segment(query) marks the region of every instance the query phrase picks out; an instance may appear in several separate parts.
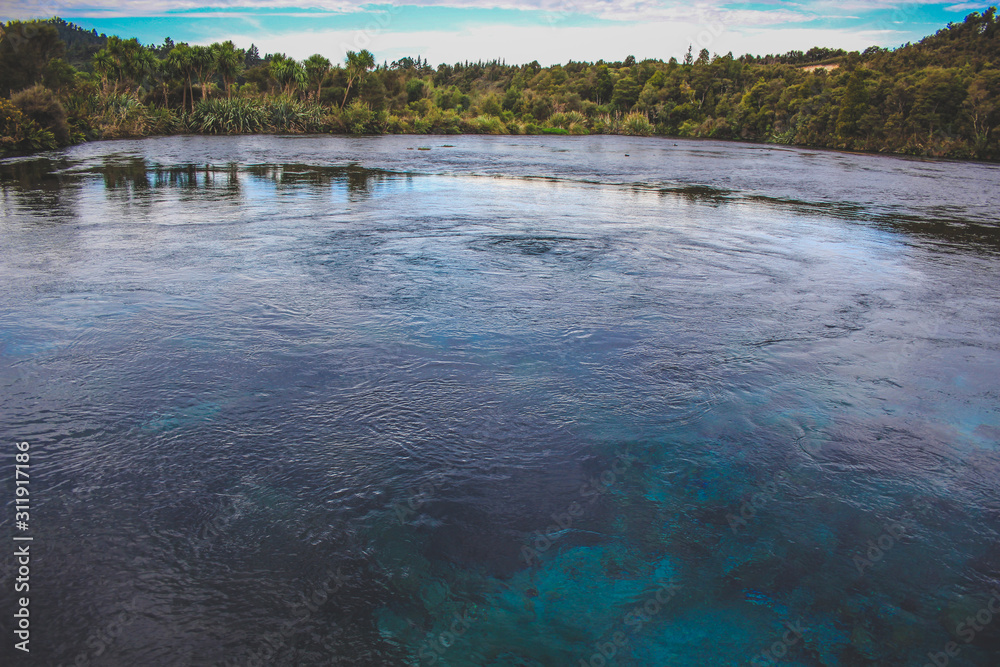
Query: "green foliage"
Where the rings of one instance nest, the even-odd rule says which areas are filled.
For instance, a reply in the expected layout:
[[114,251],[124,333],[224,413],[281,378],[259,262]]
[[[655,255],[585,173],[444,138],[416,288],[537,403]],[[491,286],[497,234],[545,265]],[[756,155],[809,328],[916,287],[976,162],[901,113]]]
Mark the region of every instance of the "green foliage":
[[11,101],[24,115],[52,134],[56,142],[60,145],[67,145],[70,141],[70,131],[65,111],[60,101],[52,91],[37,84],[12,96]]
[[633,136],[649,136],[653,134],[654,128],[645,114],[637,112],[633,112],[625,116],[620,125],[620,130],[622,134]]
[[[263,58],[253,45],[246,53],[231,42],[198,47],[166,40],[161,45],[144,46],[136,40],[101,36],[60,21],[10,22],[0,43],[0,96],[41,83],[50,93],[35,92],[31,114],[6,104],[4,151],[16,146],[44,147],[81,139],[190,131],[209,133],[281,132],[559,134],[615,133],[642,136],[653,134],[726,139],[1000,161],[1000,25],[992,8],[950,25],[921,41],[892,50],[875,47],[856,52],[820,48],[763,56],[717,56],[691,50],[682,62],[627,59],[622,62],[508,65],[500,61],[442,64],[434,68],[420,58],[404,58],[382,67],[369,51],[348,52],[342,67],[317,54],[301,62],[277,53]],[[93,72],[77,72],[61,55],[93,54],[76,61]],[[65,110],[65,125],[57,121],[59,102]],[[61,34],[72,43],[63,50]]]
[[630,111],[636,104],[642,91],[642,87],[637,80],[630,76],[626,76],[619,80],[614,85],[611,101],[612,106],[618,110],[624,112]]
[[365,103],[359,100],[355,100],[343,110],[341,116],[348,132],[355,135],[372,134],[377,133],[377,114]]
[[289,97],[282,96],[268,101],[265,109],[268,129],[273,132],[286,133],[307,133],[323,131],[326,114],[326,110],[318,104],[299,101]]
[[243,134],[264,132],[268,130],[270,117],[269,111],[264,104],[252,99],[227,99],[220,98],[200,101],[196,104],[188,122],[196,131],[207,134]]
[[121,138],[149,136],[152,125],[149,109],[138,100],[134,93],[127,92],[103,96],[94,95],[86,102],[91,111],[89,121],[99,137],[106,138]]
[[6,25],[0,24],[0,94],[8,96],[14,91],[22,90],[42,81],[45,73],[51,66],[52,61],[61,59],[64,55],[65,49],[56,29],[49,21],[10,21]]
[[490,114],[483,114],[475,117],[463,125],[463,129],[471,133],[478,134],[488,134],[499,135],[508,134],[507,128],[503,121],[498,117]]
[[24,115],[20,109],[9,100],[0,97],[0,155],[24,153],[57,148],[57,142],[52,132],[41,127],[36,122]]

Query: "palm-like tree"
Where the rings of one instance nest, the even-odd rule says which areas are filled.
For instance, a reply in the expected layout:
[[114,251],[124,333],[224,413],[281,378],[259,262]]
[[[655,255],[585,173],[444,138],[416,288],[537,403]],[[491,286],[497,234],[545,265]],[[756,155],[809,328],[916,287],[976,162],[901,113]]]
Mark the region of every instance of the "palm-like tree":
[[347,77],[347,86],[341,108],[345,105],[351,88],[354,83],[360,83],[367,74],[369,70],[375,66],[374,56],[367,49],[363,49],[357,53],[352,51],[348,51],[345,58]]
[[210,81],[214,75],[217,68],[216,52],[211,47],[201,46],[194,46],[192,49],[192,60],[194,69],[197,73],[201,88],[201,99],[204,100],[208,97]]
[[227,41],[220,44],[213,44],[216,54],[216,61],[219,72],[223,79],[226,88],[227,98],[231,98],[232,88],[234,82],[239,73],[243,69],[244,59],[243,53],[236,49],[232,41]]
[[319,54],[315,54],[306,59],[303,64],[309,83],[316,86],[317,94],[316,98],[318,102],[321,92],[322,84],[324,79],[331,68],[331,62],[326,58]]
[[182,109],[187,105],[187,91],[190,90],[191,94],[191,108],[193,112],[194,99],[192,78],[195,70],[195,66],[193,58],[193,52],[191,48],[188,44],[182,42],[178,44],[168,53],[167,60],[168,65],[175,74],[186,82],[187,86],[183,88]]
[[293,89],[302,86],[306,80],[306,74],[304,69],[297,61],[292,58],[288,58],[281,54],[276,54],[272,59],[269,68],[272,78],[282,87],[285,94],[290,96]]
[[125,59],[123,67],[126,77],[135,86],[137,95],[144,79],[155,72],[157,63],[157,59],[150,50],[136,43],[139,48],[130,50]]
[[109,79],[115,71],[115,60],[106,49],[100,49],[93,57],[93,63],[95,71],[101,76],[102,89],[107,94]]
[[174,78],[175,72],[168,58],[160,59],[154,57],[153,65],[150,73],[155,82],[161,86],[165,108],[169,106],[168,91],[170,79]]

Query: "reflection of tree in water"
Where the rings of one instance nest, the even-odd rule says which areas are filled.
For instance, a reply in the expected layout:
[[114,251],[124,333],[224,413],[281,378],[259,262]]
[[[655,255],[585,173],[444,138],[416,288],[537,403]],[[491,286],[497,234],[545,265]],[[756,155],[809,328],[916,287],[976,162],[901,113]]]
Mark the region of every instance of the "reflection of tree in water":
[[393,176],[391,172],[365,168],[354,164],[345,166],[318,166],[298,164],[285,164],[283,165],[253,165],[246,167],[245,171],[255,177],[271,181],[280,186],[301,185],[328,186],[332,184],[345,184],[350,195],[369,195],[373,186],[384,181]]
[[111,157],[105,159],[104,165],[100,169],[106,189],[114,191],[124,189],[139,189],[144,190],[150,187],[148,176],[148,168],[145,160],[141,158],[133,158],[126,160],[118,160]]
[[156,165],[145,158],[118,154],[106,157],[100,165],[80,165],[65,159],[38,158],[0,163],[0,191],[11,189],[17,194],[17,199],[30,209],[55,211],[66,204],[62,200],[70,187],[74,187],[95,176],[102,179],[105,188],[113,198],[126,200],[131,204],[152,203],[154,192],[165,189],[176,189],[189,196],[193,195],[229,199],[237,197],[241,191],[241,177],[248,176],[253,179],[272,183],[279,188],[292,187],[345,187],[350,198],[367,198],[375,185],[395,176],[392,172],[369,169],[354,164],[342,166],[320,166],[301,164],[264,164],[241,166],[235,163],[220,165],[202,164]]
[[0,193],[16,195],[12,198],[19,204],[30,210],[45,211],[50,215],[72,215],[73,211],[67,196],[67,188],[72,182],[72,178],[61,171],[70,165],[66,159],[34,158],[34,159],[0,162]]
[[[944,207],[933,212],[933,216],[921,216],[894,212],[890,210],[874,211],[869,207],[849,202],[814,202],[760,195],[744,194],[736,191],[700,185],[683,185],[674,187],[656,188],[657,193],[663,197],[677,197],[691,203],[715,206],[744,202],[751,202],[804,215],[823,215],[866,224],[888,231],[929,239],[947,245],[958,247],[973,247],[994,252],[1000,250],[1000,228],[967,220],[959,215],[952,214]],[[640,190],[647,188],[635,187]]]

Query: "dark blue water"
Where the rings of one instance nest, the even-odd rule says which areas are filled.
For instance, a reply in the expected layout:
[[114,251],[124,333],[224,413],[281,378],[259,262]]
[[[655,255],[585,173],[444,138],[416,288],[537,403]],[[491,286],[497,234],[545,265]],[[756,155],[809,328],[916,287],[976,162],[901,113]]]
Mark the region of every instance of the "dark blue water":
[[997,166],[921,161],[719,143],[601,137],[176,138],[89,144],[46,156],[0,162],[0,418],[4,431],[3,535],[14,550],[14,441],[31,446],[31,658],[13,650],[14,559],[0,562],[0,654],[15,664],[76,665],[845,665],[1000,665],[1000,223]]

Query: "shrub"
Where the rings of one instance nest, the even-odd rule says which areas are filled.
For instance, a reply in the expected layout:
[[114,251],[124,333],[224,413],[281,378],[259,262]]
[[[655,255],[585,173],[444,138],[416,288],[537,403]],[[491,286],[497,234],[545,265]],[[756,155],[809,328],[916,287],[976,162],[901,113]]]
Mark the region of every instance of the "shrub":
[[266,130],[268,124],[268,110],[256,100],[244,98],[199,100],[190,116],[189,123],[195,131],[210,134],[233,134],[256,133]]
[[9,100],[0,97],[0,154],[50,150],[59,146],[52,132],[41,127],[33,120],[25,116],[23,112]]
[[281,96],[267,103],[267,123],[274,132],[317,132],[322,130],[327,112],[322,106],[314,102],[301,102],[288,97]]
[[648,136],[652,134],[654,128],[645,114],[637,112],[633,112],[626,115],[621,124],[620,131],[621,133],[632,136]]
[[413,123],[411,118],[407,116],[402,117],[391,114],[386,118],[386,132],[393,134],[412,134],[414,131]]
[[140,102],[133,93],[129,92],[102,98],[96,95],[89,96],[85,106],[92,111],[88,122],[101,137],[108,138],[138,137],[148,135],[151,123],[148,108]]
[[37,84],[12,96],[11,101],[26,117],[31,119],[42,128],[51,132],[58,144],[65,145],[70,142],[70,131],[65,110],[56,95],[50,90]]
[[454,110],[450,109],[443,111],[436,107],[431,107],[428,113],[424,116],[415,120],[414,125],[415,130],[419,133],[430,134],[459,134],[461,131],[461,118]]
[[356,99],[343,110],[341,116],[344,123],[349,133],[357,135],[373,133],[376,119],[376,113],[372,110],[368,104]]
[[488,114],[483,114],[463,123],[465,129],[471,133],[501,135],[508,134],[507,128],[501,119],[496,116]]
[[554,127],[560,127],[570,131],[573,125],[583,125],[585,128],[586,118],[583,114],[576,111],[564,112],[554,114],[549,118],[548,123]]

